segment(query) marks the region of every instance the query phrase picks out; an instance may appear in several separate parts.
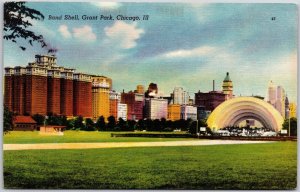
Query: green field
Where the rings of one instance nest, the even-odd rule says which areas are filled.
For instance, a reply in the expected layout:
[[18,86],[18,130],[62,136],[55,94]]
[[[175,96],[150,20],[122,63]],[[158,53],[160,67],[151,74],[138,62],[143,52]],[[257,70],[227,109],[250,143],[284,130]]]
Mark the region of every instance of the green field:
[[[12,144],[19,143],[21,144],[32,143],[86,143],[91,142],[89,143],[98,142],[134,142],[157,141],[167,141],[186,140],[193,139],[191,138],[146,138],[140,137],[142,138],[131,137],[125,138],[127,137],[116,137],[118,138],[111,137],[111,132],[106,132],[90,131],[92,132],[84,131],[65,131],[63,136],[51,136],[39,135],[39,131],[30,132],[32,131],[12,131],[7,134],[3,136],[3,144]],[[164,132],[167,134],[182,134],[184,133],[178,132]],[[113,132],[116,133],[125,133],[123,132]],[[164,133],[163,131],[158,133]]]
[[296,189],[297,161],[297,142],[275,142],[277,143],[258,144],[226,145],[182,147],[154,147],[132,148],[97,149],[75,150],[38,150],[16,151],[4,151],[4,188],[75,189],[195,189]]

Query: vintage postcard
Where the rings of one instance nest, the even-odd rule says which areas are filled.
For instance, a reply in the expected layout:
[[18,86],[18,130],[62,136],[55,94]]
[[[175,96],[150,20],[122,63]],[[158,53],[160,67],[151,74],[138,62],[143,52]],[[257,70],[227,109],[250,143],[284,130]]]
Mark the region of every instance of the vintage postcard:
[[3,3],[3,158],[4,189],[116,189],[245,190],[292,190],[297,188],[297,87],[298,37],[298,5],[289,3],[170,3],[150,2],[146,3],[122,2],[8,2]]

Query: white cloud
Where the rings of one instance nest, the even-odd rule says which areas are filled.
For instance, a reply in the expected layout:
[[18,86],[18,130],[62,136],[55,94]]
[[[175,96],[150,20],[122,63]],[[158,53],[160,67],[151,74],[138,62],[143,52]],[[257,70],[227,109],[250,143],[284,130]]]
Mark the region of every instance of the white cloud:
[[136,46],[136,42],[144,32],[144,30],[140,28],[137,28],[137,23],[128,24],[122,21],[116,21],[113,26],[109,27],[105,27],[104,30],[106,35],[109,39],[111,41],[114,43],[118,43],[122,48],[128,49],[132,48]]
[[56,34],[55,31],[54,31],[46,26],[44,23],[39,20],[36,20],[28,18],[27,21],[33,25],[29,27],[33,29],[33,31],[34,31],[38,34],[42,34],[44,38],[55,37]]
[[163,54],[164,57],[170,58],[181,57],[181,58],[186,57],[191,57],[207,55],[212,53],[216,51],[216,49],[215,47],[207,46],[202,46],[200,47],[188,50],[186,49],[182,49],[173,51]]
[[74,38],[76,38],[80,40],[88,41],[92,41],[96,40],[96,36],[93,32],[92,28],[90,26],[86,25],[85,26],[77,28],[73,28],[73,34]]
[[71,34],[69,31],[67,26],[65,25],[60,25],[59,29],[58,30],[64,38],[71,38],[72,35]]
[[102,8],[109,9],[115,9],[119,7],[120,5],[120,3],[114,2],[91,2],[92,5]]

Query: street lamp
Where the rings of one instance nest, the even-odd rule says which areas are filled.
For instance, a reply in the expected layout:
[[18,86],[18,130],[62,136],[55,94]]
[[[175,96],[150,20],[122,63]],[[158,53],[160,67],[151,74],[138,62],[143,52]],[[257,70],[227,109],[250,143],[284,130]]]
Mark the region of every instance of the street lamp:
[[288,124],[289,123],[288,127],[289,131],[288,129],[289,133],[289,138],[291,134],[290,133],[290,114],[289,116],[290,112],[290,107],[288,107],[288,122],[289,120]]
[[198,137],[199,140],[200,130],[198,133],[198,118],[196,121],[196,133]]
[[290,116],[289,119],[289,138],[291,136],[290,131]]

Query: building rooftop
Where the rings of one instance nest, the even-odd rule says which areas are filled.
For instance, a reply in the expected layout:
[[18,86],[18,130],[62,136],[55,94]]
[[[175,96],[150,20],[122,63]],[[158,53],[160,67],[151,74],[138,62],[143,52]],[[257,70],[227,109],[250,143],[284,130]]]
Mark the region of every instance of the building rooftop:
[[13,117],[13,123],[38,123],[33,119],[31,118],[33,117],[27,116],[17,116]]

